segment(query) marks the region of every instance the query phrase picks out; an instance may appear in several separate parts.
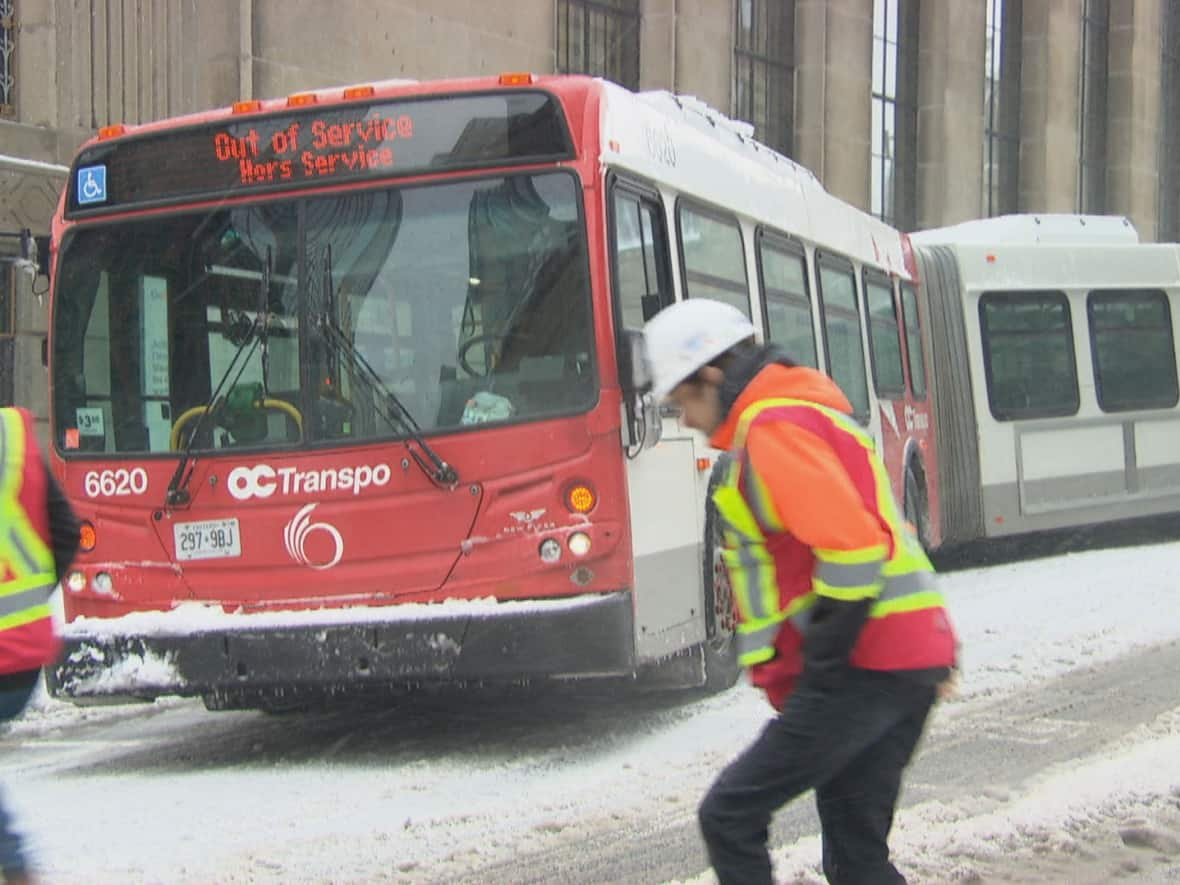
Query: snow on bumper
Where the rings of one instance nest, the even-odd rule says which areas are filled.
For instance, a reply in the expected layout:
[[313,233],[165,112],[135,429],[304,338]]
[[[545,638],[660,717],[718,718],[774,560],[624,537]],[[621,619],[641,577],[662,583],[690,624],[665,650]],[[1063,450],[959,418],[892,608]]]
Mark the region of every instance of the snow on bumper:
[[632,606],[628,592],[540,601],[500,602],[493,600],[451,601],[435,605],[410,605],[253,614],[229,614],[192,603],[169,612],[138,614],[110,620],[82,619],[65,626],[63,657],[49,673],[50,691],[62,699],[93,700],[207,694],[225,690],[284,688],[338,688],[362,684],[395,686],[418,682],[502,681],[529,678],[623,675],[635,671]]

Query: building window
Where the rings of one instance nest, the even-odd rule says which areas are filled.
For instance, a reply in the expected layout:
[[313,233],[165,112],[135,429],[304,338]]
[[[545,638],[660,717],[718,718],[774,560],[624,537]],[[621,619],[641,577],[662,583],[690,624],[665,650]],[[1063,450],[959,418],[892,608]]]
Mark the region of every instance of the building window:
[[1018,212],[1018,200],[1020,133],[1020,100],[1022,0],[987,0],[985,73],[984,90],[984,141],[983,204],[987,217]]
[[581,73],[603,77],[633,90],[639,88],[640,30],[639,0],[557,0],[556,68],[562,73]]
[[794,0],[736,0],[736,36],[734,74],[734,113],[737,118],[752,123],[758,140],[789,156],[793,150]]
[[14,266],[0,259],[0,338],[10,337],[15,332],[15,297],[16,287]]
[[1080,89],[1080,106],[1081,110],[1079,156],[1079,210],[1085,213],[1103,213],[1106,208],[1106,129],[1109,11],[1109,0],[1085,0],[1083,17]]
[[15,0],[0,0],[0,117],[15,116],[15,82],[16,16]]
[[1161,93],[1161,140],[1159,154],[1159,210],[1158,241],[1180,241],[1180,2],[1164,3],[1164,14],[1162,38]]
[[871,212],[901,230],[911,230],[917,225],[917,118],[918,0],[874,0],[872,87],[872,129]]

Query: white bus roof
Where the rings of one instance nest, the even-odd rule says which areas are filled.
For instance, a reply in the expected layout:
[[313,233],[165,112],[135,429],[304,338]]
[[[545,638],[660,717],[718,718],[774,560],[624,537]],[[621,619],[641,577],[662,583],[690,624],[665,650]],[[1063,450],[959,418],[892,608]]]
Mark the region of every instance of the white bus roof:
[[778,231],[907,278],[900,233],[887,224],[828,193],[813,172],[753,139],[751,124],[733,120],[693,96],[680,96],[664,91],[633,93],[609,81],[599,80],[604,89],[601,162],[608,166],[626,169],[678,192],[726,208]]
[[949,226],[912,233],[908,236],[915,245],[951,245],[964,243],[1023,244],[1061,243],[1084,244],[1134,244],[1139,242],[1138,233],[1131,221],[1124,216],[1082,215],[1078,214],[1017,214],[971,221]]

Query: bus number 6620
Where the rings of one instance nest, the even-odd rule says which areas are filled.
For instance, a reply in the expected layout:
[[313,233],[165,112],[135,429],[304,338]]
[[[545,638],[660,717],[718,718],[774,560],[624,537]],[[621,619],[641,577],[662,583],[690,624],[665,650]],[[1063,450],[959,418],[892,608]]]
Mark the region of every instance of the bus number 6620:
[[84,477],[84,490],[88,497],[106,497],[144,494],[147,490],[148,480],[146,472],[143,468],[138,467],[130,469],[98,470],[87,472]]

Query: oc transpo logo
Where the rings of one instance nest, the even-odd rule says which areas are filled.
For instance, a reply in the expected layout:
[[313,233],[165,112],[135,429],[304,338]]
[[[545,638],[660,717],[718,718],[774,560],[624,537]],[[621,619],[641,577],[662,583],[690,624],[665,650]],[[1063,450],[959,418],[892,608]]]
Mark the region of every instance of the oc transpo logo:
[[[336,527],[326,522],[311,522],[311,515],[317,504],[313,503],[302,507],[284,528],[284,538],[286,549],[291,558],[301,564],[317,570],[329,569],[336,565],[342,558],[344,546],[341,534]],[[327,537],[327,544],[320,542],[313,544],[309,552],[308,539],[317,534]]]
[[227,476],[227,488],[233,498],[244,501],[253,498],[268,498],[274,495],[301,495],[335,491],[351,491],[355,496],[370,486],[380,487],[389,484],[392,474],[389,464],[380,463],[373,465],[362,465],[351,467],[300,470],[294,467],[273,467],[267,464],[234,467]]

